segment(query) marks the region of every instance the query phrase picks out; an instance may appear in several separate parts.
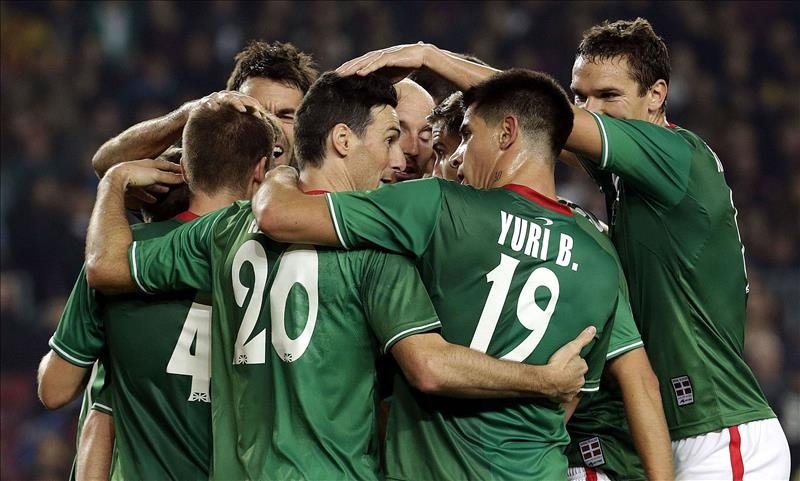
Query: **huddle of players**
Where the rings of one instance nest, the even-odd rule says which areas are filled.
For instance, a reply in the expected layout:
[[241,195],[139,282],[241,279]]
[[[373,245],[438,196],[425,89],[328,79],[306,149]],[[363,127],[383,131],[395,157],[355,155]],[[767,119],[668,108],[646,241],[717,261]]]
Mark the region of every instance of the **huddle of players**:
[[[564,479],[568,470],[563,451],[568,442],[561,405],[533,392],[569,400],[570,388],[552,389],[553,378],[534,368],[570,355],[557,349],[593,324],[598,334],[582,351],[588,364],[584,397],[571,421],[570,478],[591,480],[596,466],[613,479],[645,479],[619,404],[622,398],[649,478],[671,478],[670,450],[657,385],[629,386],[651,373],[630,309],[623,270],[609,241],[581,209],[556,202],[551,168],[563,146],[620,176],[614,239],[633,289],[633,310],[659,377],[675,450],[677,477],[696,478],[702,459],[681,459],[680,441],[773,417],[741,357],[745,277],[730,282],[741,283],[740,310],[723,322],[713,315],[724,301],[696,295],[706,311],[692,316],[654,306],[638,274],[651,275],[652,261],[632,251],[648,209],[682,215],[707,206],[692,182],[726,191],[719,162],[704,143],[688,131],[586,114],[571,109],[562,90],[547,77],[518,69],[499,74],[441,51],[431,64],[404,65],[420,45],[369,54],[321,77],[308,92],[296,114],[268,96],[296,82],[262,73],[238,56],[237,71],[255,74],[237,86],[278,117],[266,118],[253,99],[226,93],[202,100],[203,106],[135,127],[114,161],[155,157],[184,132],[183,170],[191,192],[190,213],[216,212],[193,221],[190,214],[128,229],[122,199],[126,189],[148,199],[144,186],[180,183],[174,166],[165,160],[132,162],[114,167],[102,180],[87,242],[89,283],[104,290],[158,292],[179,289],[181,294],[101,296],[80,278],[51,345],[57,356],[84,369],[100,356],[108,367],[111,388],[95,406],[113,406],[117,445],[116,470],[122,478],[310,479],[412,479]],[[472,187],[435,179],[389,186],[366,194],[342,192],[374,189],[386,168],[404,171],[395,91],[387,80],[367,73],[380,67],[428,67],[467,91],[447,99],[431,115],[432,140],[442,178],[464,178]],[[387,431],[384,471],[379,466],[374,364],[378,352],[391,352],[405,374],[396,378]],[[709,266],[728,256],[737,231],[714,225],[706,236],[718,244],[715,253],[698,252],[680,261],[705,264],[699,273],[715,278]],[[689,334],[693,342],[712,346],[717,365],[691,370],[680,361],[702,362],[703,348],[667,342],[695,323],[710,323],[715,335]],[[625,87],[609,85],[598,94],[572,80],[577,102],[620,96]],[[261,182],[272,163],[296,151],[301,193],[293,176],[278,168]],[[295,61],[308,59],[287,46],[260,47]],[[603,51],[578,54],[600,66],[615,56]],[[271,239],[337,245],[351,251],[276,242]],[[600,37],[632,27],[625,22],[594,32]],[[612,382],[597,391],[605,357]],[[733,206],[712,199],[721,216],[732,218]],[[678,244],[689,245],[681,236],[703,235],[676,227]],[[668,369],[684,369],[686,381],[675,382]],[[776,469],[788,468],[788,454],[778,452]],[[736,379],[735,398],[719,384]],[[639,353],[632,365],[646,372],[630,375],[630,353]],[[584,335],[571,345],[576,352],[589,340]],[[668,75],[635,86],[661,85]],[[161,132],[158,146],[146,129]],[[671,224],[645,224],[661,232]]]

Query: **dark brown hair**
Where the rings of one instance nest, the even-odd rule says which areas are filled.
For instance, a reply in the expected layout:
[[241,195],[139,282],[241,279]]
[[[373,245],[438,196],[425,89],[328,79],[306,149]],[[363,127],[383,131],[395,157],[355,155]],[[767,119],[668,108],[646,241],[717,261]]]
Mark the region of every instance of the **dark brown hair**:
[[305,94],[316,79],[318,74],[311,56],[302,52],[290,43],[275,42],[271,43],[253,40],[235,56],[235,64],[226,86],[227,90],[238,90],[247,79],[253,77],[274,80],[297,88]]
[[433,109],[432,113],[426,119],[430,125],[441,122],[443,125],[443,131],[445,135],[453,135],[458,136],[461,124],[463,120],[465,108],[463,102],[463,92],[457,91],[449,96]]
[[474,106],[474,111],[490,125],[495,125],[507,115],[512,114],[518,118],[521,132],[529,138],[544,134],[554,157],[562,150],[571,132],[574,118],[570,103],[565,92],[553,78],[543,73],[518,68],[504,71],[496,74],[465,92],[464,97],[464,106],[468,108]]
[[[576,57],[582,57],[591,62],[597,60],[606,60],[618,57],[625,58],[629,66],[629,74],[637,83],[639,87],[639,95],[643,96],[647,91],[657,80],[662,79],[669,84],[671,70],[668,51],[664,41],[654,31],[648,20],[639,17],[632,21],[628,20],[620,20],[612,22],[606,21],[599,25],[595,25],[584,32],[582,40],[577,50]],[[666,108],[666,102],[661,109]]]
[[372,120],[371,109],[376,106],[388,105],[392,107],[397,107],[397,93],[389,79],[373,73],[365,76],[354,75],[343,77],[331,71],[323,74],[311,87],[297,110],[294,133],[295,137],[295,148],[298,164],[301,169],[308,165],[317,167],[321,165],[325,156],[325,146],[328,133],[339,123],[345,124],[357,135],[361,137]]
[[262,113],[254,114],[248,109],[248,113],[242,113],[229,106],[225,105],[216,110],[205,108],[198,109],[192,112],[184,129],[183,142],[183,157],[187,183],[192,191],[200,190],[212,195],[223,188],[238,193],[247,188],[247,183],[253,167],[263,156],[271,159],[275,138],[274,129],[264,117]]

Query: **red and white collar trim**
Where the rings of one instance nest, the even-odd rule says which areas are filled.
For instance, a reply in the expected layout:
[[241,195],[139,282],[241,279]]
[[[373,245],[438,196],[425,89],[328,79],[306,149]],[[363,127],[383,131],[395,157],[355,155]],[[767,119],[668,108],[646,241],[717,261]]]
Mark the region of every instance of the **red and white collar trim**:
[[305,191],[304,194],[309,195],[321,195],[329,193],[329,191],[325,190],[316,189],[314,190]]
[[572,216],[572,212],[569,207],[562,204],[555,200],[545,196],[529,187],[517,184],[508,184],[503,187],[521,195],[532,202],[537,204],[547,209],[563,215]]

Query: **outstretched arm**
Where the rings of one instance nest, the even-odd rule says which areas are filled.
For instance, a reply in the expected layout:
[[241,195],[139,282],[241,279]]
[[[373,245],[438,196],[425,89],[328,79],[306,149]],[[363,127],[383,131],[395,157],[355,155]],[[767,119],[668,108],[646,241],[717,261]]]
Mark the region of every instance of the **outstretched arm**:
[[298,173],[294,168],[286,166],[278,166],[267,173],[252,201],[252,209],[261,231],[274,240],[281,242],[308,243],[319,245],[340,246],[324,195],[305,195],[298,186]]
[[553,355],[545,366],[539,366],[496,359],[487,355],[463,346],[449,343],[436,333],[429,333],[413,335],[400,340],[391,348],[391,352],[398,362],[410,384],[420,391],[431,394],[475,398],[518,397],[547,397],[560,402],[570,402],[583,386],[587,365],[580,357],[580,350],[592,340],[596,331],[593,326],[584,330],[578,337],[561,348]]
[[255,99],[238,92],[228,91],[222,91],[213,93],[203,98],[185,103],[177,109],[164,116],[142,122],[131,127],[104,143],[95,154],[92,160],[92,165],[98,176],[102,178],[111,167],[119,163],[140,159],[156,158],[177,141],[181,134],[191,112],[194,108],[207,107],[216,109],[223,104],[229,104],[241,112],[246,112],[248,105],[257,110],[261,108]]
[[76,480],[81,481],[107,481],[110,477],[113,450],[115,437],[114,432],[114,421],[111,415],[92,409],[87,416],[80,435],[79,448],[76,458]]
[[465,90],[500,71],[491,67],[474,63],[433,45],[420,42],[415,44],[400,45],[370,52],[362,56],[347,62],[338,68],[336,72],[342,75],[365,75],[380,70],[406,73],[411,70],[427,67],[437,74],[452,82],[461,89]]
[[674,478],[671,442],[667,425],[663,410],[658,381],[647,358],[644,348],[637,348],[608,361],[607,369],[620,386],[629,427],[638,453],[643,463],[647,479],[652,480],[670,480]]
[[144,159],[115,165],[100,182],[96,201],[92,214],[86,240],[86,277],[90,286],[106,293],[131,292],[136,290],[130,271],[128,259],[128,249],[132,242],[132,233],[125,215],[124,200],[125,190],[129,187],[144,187],[155,184],[175,185],[183,182],[179,165],[163,160]]

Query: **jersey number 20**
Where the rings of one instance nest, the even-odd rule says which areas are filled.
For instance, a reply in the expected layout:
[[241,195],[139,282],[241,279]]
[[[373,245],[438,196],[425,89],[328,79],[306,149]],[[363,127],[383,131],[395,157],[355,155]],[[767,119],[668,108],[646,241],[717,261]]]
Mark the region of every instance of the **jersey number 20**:
[[[292,245],[281,257],[279,267],[269,293],[271,325],[271,341],[276,352],[285,362],[294,362],[304,354],[309,344],[315,328],[319,306],[318,283],[318,258],[316,250],[306,245]],[[241,283],[239,275],[244,263],[250,263],[254,272],[254,284],[234,346],[233,364],[263,364],[266,359],[266,330],[262,329],[256,336],[251,338],[260,314],[269,271],[266,252],[261,244],[254,240],[248,240],[239,249],[234,257],[232,272],[234,296],[237,304],[243,308],[251,289]],[[289,337],[285,327],[286,305],[291,290],[296,283],[306,290],[308,302],[308,311],[306,323],[300,335],[295,338]]]

